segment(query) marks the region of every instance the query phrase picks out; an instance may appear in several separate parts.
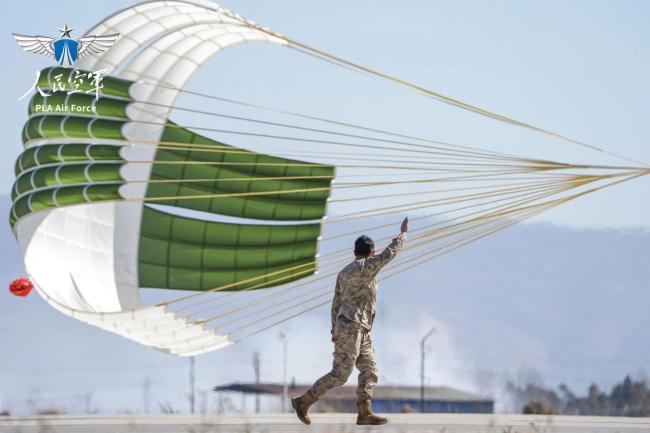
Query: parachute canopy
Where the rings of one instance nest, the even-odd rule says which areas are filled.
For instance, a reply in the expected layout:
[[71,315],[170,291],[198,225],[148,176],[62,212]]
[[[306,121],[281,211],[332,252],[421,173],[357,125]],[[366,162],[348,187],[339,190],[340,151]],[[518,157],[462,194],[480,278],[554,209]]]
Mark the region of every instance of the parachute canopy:
[[[181,87],[206,60],[231,45],[250,41],[285,42],[242,24],[228,12],[211,3],[190,1],[153,1],[122,10],[91,29],[93,34],[103,34],[110,28],[121,37],[108,52],[83,59],[73,69],[54,67],[41,71],[39,85],[50,96],[33,95],[22,137],[25,151],[18,157],[10,221],[23,252],[28,271],[43,297],[62,312],[161,349],[180,354],[193,354],[228,343],[228,338],[197,325],[193,327],[163,308],[141,307],[139,289],[145,287],[199,291],[225,285],[229,291],[267,287],[309,276],[315,272],[318,241],[335,167],[260,154],[218,142],[167,121],[170,109],[179,91],[137,84],[142,77],[156,84]],[[88,80],[72,90],[73,75],[105,69],[99,99],[90,90]],[[77,113],[74,107],[93,105],[95,112]],[[65,110],[43,111],[46,105],[60,105]],[[207,147],[221,152],[204,152]]]
[[[256,41],[286,46],[326,61],[385,79],[450,105],[499,121],[604,153],[612,153],[544,129],[494,113],[342,59],[269,30],[212,3],[196,0],[153,1],[123,9],[94,26],[88,34],[120,34],[109,51],[84,57],[72,68],[50,67],[41,71],[38,85],[47,95],[36,92],[29,103],[29,116],[22,133],[24,150],[16,162],[10,223],[24,255],[26,269],[39,294],[57,310],[85,322],[170,354],[189,356],[215,350],[330,302],[335,272],[349,259],[350,249],[320,254],[321,243],[354,234],[339,232],[323,240],[323,225],[414,211],[427,212],[411,219],[416,223],[403,261],[394,266],[385,279],[585,194],[649,173],[648,167],[571,164],[517,156],[219,98],[220,102],[238,104],[291,117],[294,121],[319,123],[318,127],[203,112],[185,107],[185,112],[313,133],[317,138],[235,131],[229,134],[313,145],[284,155],[256,151],[206,135],[227,132],[219,128],[184,126],[169,119],[181,92],[209,98],[213,96],[183,89],[194,73],[212,57],[232,45]],[[189,291],[179,298],[156,305],[142,305],[141,288]],[[328,206],[336,202],[359,202],[361,210],[327,219]],[[76,78],[101,70],[105,71],[100,89]],[[12,284],[14,294],[30,292],[25,281]],[[384,173],[378,182],[364,177],[369,169]],[[372,208],[378,199],[395,199],[394,205]],[[341,169],[361,169],[362,173],[340,174]],[[334,195],[348,191],[362,191],[354,196]],[[367,229],[381,230],[390,224],[379,224]],[[366,192],[380,186],[382,194]],[[356,153],[342,151],[354,146]]]

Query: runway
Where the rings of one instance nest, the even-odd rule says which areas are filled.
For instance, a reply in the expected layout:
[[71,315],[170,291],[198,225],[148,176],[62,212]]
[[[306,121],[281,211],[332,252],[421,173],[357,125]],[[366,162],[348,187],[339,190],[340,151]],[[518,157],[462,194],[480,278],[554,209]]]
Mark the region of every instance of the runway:
[[638,433],[650,431],[650,418],[595,417],[521,415],[481,414],[391,414],[389,424],[382,426],[355,426],[355,414],[322,413],[312,415],[313,422],[311,426],[303,426],[290,414],[210,415],[113,415],[14,417],[0,417],[0,433],[230,433],[245,433],[266,432],[270,433],[299,432],[366,432],[400,433],[413,432],[442,433],[553,433],[557,432],[576,433]]

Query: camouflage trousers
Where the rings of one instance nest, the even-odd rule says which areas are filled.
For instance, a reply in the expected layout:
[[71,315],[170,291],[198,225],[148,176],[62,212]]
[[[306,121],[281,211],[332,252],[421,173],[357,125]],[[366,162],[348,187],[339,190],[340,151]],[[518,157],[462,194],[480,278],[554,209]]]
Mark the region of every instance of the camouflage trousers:
[[335,329],[335,350],[333,354],[333,367],[331,371],[316,381],[310,390],[317,397],[324,395],[328,390],[346,383],[355,365],[359,371],[357,393],[359,400],[371,399],[374,388],[378,380],[378,373],[374,350],[369,332],[355,323],[339,317]]

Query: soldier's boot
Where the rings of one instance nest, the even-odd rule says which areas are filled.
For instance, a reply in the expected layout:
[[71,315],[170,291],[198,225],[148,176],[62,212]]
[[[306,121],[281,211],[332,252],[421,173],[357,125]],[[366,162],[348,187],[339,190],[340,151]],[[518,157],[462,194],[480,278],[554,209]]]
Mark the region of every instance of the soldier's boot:
[[295,398],[291,400],[293,408],[294,408],[298,417],[303,423],[308,425],[311,424],[311,420],[308,414],[308,411],[311,405],[312,405],[319,399],[315,396],[314,396],[310,390],[307,390],[302,396]]
[[368,400],[360,400],[357,402],[358,414],[357,421],[357,425],[380,425],[385,424],[389,421],[387,418],[379,416],[373,413],[371,404],[371,400],[367,399]]

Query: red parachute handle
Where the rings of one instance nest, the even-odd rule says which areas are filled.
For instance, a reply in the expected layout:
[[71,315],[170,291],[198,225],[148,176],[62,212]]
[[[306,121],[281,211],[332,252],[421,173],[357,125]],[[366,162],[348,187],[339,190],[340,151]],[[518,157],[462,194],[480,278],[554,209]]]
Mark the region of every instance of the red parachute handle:
[[27,278],[18,278],[11,283],[9,287],[11,293],[16,296],[24,297],[28,296],[32,289],[33,289],[33,285],[31,281]]

